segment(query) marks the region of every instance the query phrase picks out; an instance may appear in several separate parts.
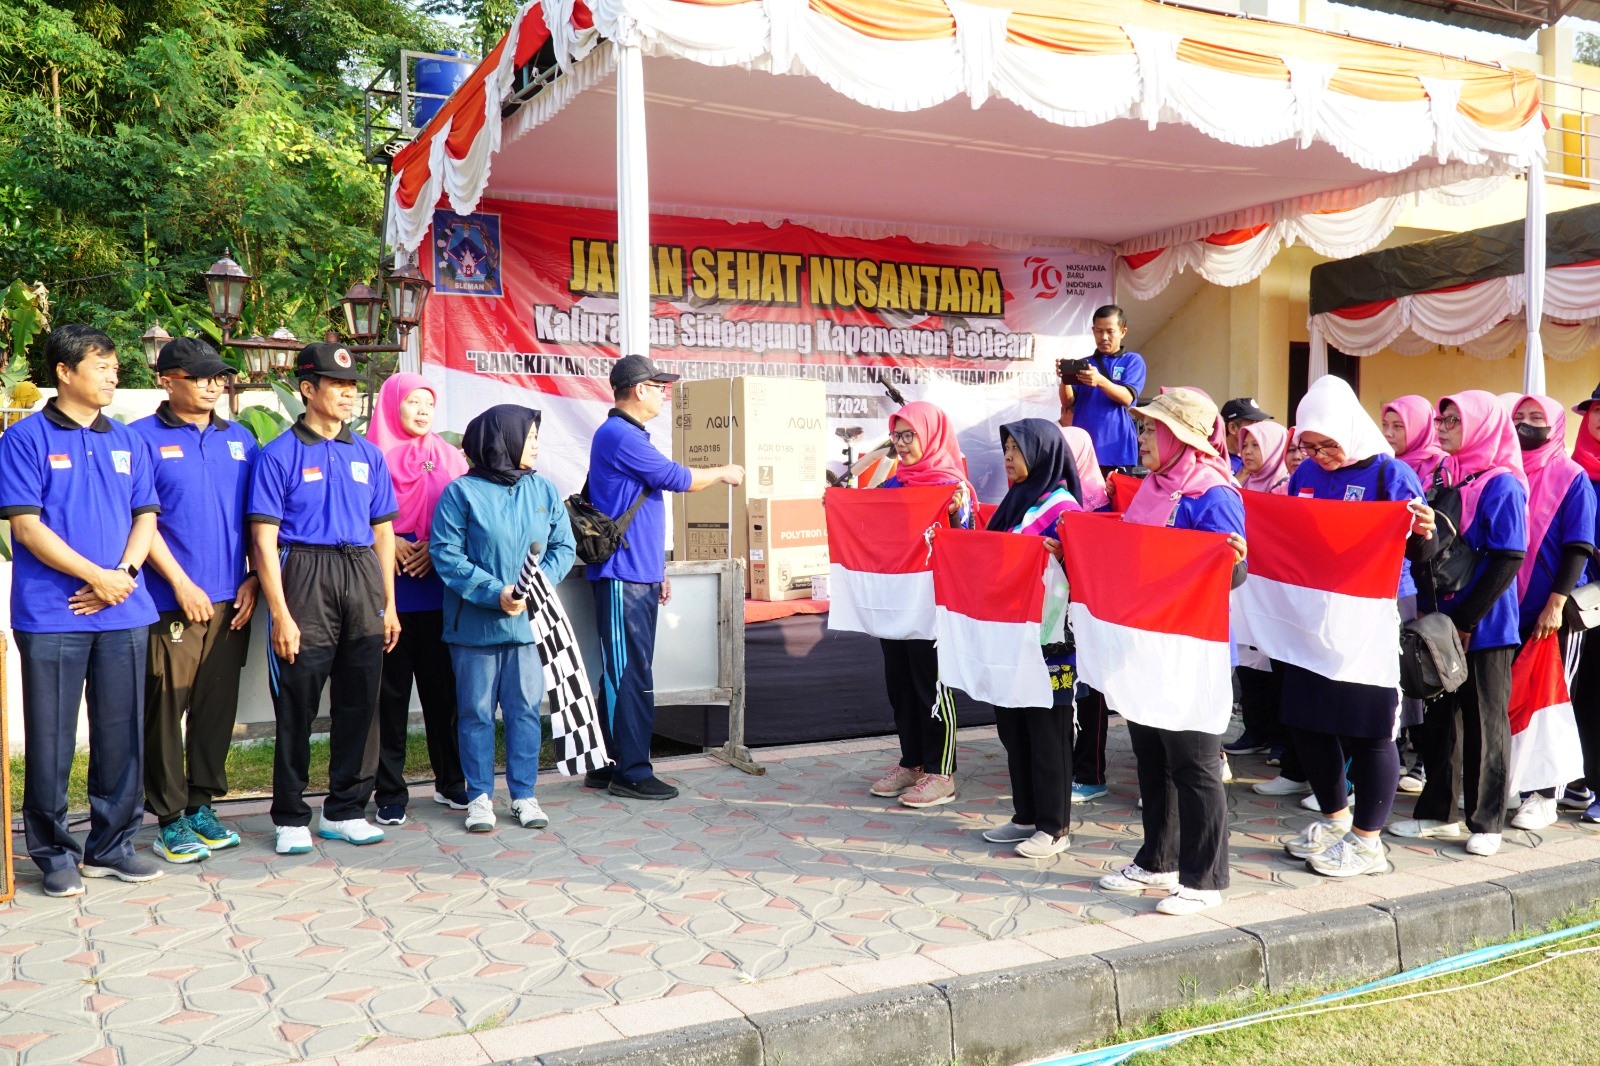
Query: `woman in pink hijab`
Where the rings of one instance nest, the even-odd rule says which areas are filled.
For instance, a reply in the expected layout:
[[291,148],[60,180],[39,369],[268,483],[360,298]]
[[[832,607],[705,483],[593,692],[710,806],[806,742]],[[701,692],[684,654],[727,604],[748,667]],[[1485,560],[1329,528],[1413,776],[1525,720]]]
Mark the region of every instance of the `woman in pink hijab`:
[[1290,474],[1286,462],[1289,445],[1289,430],[1274,421],[1261,421],[1241,426],[1239,432],[1239,452],[1242,465],[1241,489],[1285,495]]
[[1406,395],[1398,398],[1385,406],[1382,412],[1381,430],[1394,451],[1396,458],[1412,467],[1426,488],[1446,455],[1439,445],[1434,420],[1433,403],[1419,395]]
[[434,387],[419,374],[397,373],[386,380],[375,403],[366,436],[385,454],[400,509],[394,522],[396,557],[395,598],[403,629],[398,645],[384,657],[378,719],[380,745],[375,797],[380,825],[404,825],[409,792],[404,779],[407,729],[413,676],[423,711],[426,741],[435,779],[434,801],[464,811],[468,800],[458,750],[454,670],[443,639],[442,583],[433,571],[428,545],[434,509],[445,487],[468,470],[462,452],[433,432],[436,398]]
[[1098,457],[1092,439],[1084,428],[1073,426],[1064,426],[1059,428],[1066,442],[1076,468],[1083,497],[1080,502],[1084,510],[1095,511],[1108,509],[1110,505],[1105,479],[1098,463]]

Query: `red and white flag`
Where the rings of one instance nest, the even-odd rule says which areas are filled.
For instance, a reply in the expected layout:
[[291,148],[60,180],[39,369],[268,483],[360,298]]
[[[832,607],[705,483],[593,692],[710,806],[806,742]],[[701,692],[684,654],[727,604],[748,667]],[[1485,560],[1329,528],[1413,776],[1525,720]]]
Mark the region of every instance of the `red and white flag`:
[[999,707],[1050,707],[1054,698],[1049,674],[1041,653],[1042,642],[1056,643],[1063,639],[1058,615],[1054,635],[1042,633],[1049,586],[1064,592],[1065,577],[1046,551],[1042,537],[1010,533],[940,529],[935,538],[933,572],[936,609],[935,635],[941,683]]
[[1222,733],[1227,726],[1232,704],[1228,598],[1235,556],[1224,535],[1126,523],[1117,518],[1087,513],[1067,513],[1059,524],[1071,594],[1070,617],[1076,645],[1079,678],[1105,695],[1108,705],[1134,723],[1165,729]]
[[947,522],[948,507],[956,485],[883,490],[829,488],[824,495],[830,559],[830,590],[829,629],[864,633],[885,639],[932,639],[934,635],[934,592],[930,530]]
[[1343,502],[1245,492],[1244,496],[1249,553],[1247,581],[1233,593],[1236,639],[1279,661],[1290,663],[1332,680],[1387,687],[1399,685],[1399,618],[1396,600],[1406,540],[1413,518],[1404,502]]
[[1508,772],[1509,788],[1514,792],[1528,792],[1562,786],[1583,776],[1582,748],[1569,695],[1561,648],[1557,633],[1527,643],[1513,664],[1511,696],[1509,707],[1511,738]]

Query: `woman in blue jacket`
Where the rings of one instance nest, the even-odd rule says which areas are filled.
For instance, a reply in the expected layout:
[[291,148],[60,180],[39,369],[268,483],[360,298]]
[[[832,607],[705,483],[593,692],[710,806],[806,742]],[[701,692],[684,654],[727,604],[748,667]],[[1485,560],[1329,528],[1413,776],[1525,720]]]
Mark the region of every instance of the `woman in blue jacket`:
[[516,579],[531,549],[540,552],[540,568],[554,586],[567,575],[575,559],[575,544],[567,513],[554,484],[532,471],[538,452],[539,411],[509,403],[490,408],[469,422],[462,445],[471,469],[444,490],[435,512],[429,550],[443,584],[444,642],[449,646],[456,675],[460,753],[469,799],[465,825],[470,832],[488,832],[496,825],[493,807],[496,704],[504,720],[510,810],[524,828],[543,828],[549,822],[534,796],[542,738],[539,710],[543,692],[543,671],[525,601],[513,596]]

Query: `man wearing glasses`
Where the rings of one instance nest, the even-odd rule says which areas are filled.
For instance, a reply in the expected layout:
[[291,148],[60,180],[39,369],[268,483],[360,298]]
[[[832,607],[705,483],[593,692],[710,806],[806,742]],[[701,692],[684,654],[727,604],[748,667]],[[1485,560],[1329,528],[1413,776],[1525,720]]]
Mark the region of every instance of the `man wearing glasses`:
[[592,506],[617,519],[639,502],[618,551],[605,563],[585,567],[592,585],[604,662],[604,683],[600,694],[602,734],[613,764],[587,774],[585,784],[624,798],[663,801],[676,797],[679,790],[654,776],[649,754],[655,713],[652,664],[658,609],[671,598],[664,567],[666,537],[664,492],[694,492],[722,483],[737,487],[744,475],[739,465],[693,470],[671,461],[651,444],[646,424],[662,412],[670,384],[680,377],[663,371],[644,355],[627,355],[618,360],[609,374],[615,405],[592,440],[587,492]]
[[150,592],[160,616],[150,631],[145,720],[145,805],[160,821],[154,851],[171,863],[191,863],[239,843],[239,835],[221,824],[211,805],[227,792],[225,761],[235,722],[239,687],[259,585],[247,553],[244,507],[250,469],[258,448],[251,431],[218,415],[215,410],[233,370],[202,340],[180,337],[164,344],[155,368],[168,398],[154,413],[130,426],[146,443],[162,510],[148,556]]

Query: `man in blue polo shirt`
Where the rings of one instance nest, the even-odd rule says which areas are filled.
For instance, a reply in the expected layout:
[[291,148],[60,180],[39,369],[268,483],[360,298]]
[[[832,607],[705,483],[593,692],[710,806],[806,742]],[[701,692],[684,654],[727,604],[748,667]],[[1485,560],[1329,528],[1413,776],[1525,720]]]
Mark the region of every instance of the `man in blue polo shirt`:
[[384,837],[363,815],[374,788],[375,761],[365,759],[377,707],[383,656],[399,639],[400,625],[395,607],[393,520],[399,509],[382,451],[350,430],[361,373],[351,353],[337,343],[308,344],[296,357],[295,374],[307,410],[292,428],[263,447],[254,465],[247,509],[273,652],[269,670],[277,720],[272,809],[278,854],[297,854],[311,851],[310,809],[303,799],[309,776],[309,743],[323,689],[331,677],[329,787],[318,827],[319,836],[367,845]]
[[1070,385],[1064,381],[1059,390],[1063,425],[1076,425],[1090,434],[1102,471],[1129,470],[1139,465],[1137,433],[1128,409],[1138,400],[1146,381],[1146,365],[1141,355],[1125,350],[1124,340],[1127,329],[1125,312],[1117,305],[1104,305],[1094,311],[1092,328],[1096,349]]
[[[162,876],[159,867],[135,853],[133,839],[142,821],[143,700],[148,628],[158,615],[139,574],[156,528],[159,506],[145,447],[133,431],[101,414],[114,397],[119,368],[114,345],[104,333],[85,326],[67,325],[56,328],[47,339],[44,358],[58,380],[58,393],[40,413],[25,418],[0,436],[0,515],[11,522],[14,557],[10,615],[21,660],[26,753],[23,816],[29,854],[42,871],[45,894],[59,897],[83,894],[82,875],[142,882]],[[81,848],[70,832],[66,816],[68,776],[73,758],[79,709],[88,689],[90,831]]]
[[654,776],[649,754],[655,714],[652,664],[658,608],[671,597],[665,577],[665,510],[663,492],[695,492],[720,483],[738,486],[744,471],[736,465],[694,471],[676,463],[652,446],[645,423],[661,414],[669,385],[680,377],[660,370],[646,356],[632,355],[618,359],[610,374],[615,406],[592,440],[588,488],[591,504],[606,514],[618,518],[644,496],[626,531],[625,545],[603,564],[585,568],[593,589],[604,661],[601,716],[602,733],[614,765],[587,773],[585,783],[590,788],[607,787],[612,795],[643,800],[666,800],[678,796],[678,790]]
[[149,555],[149,589],[160,617],[150,636],[145,729],[145,806],[159,821],[155,852],[173,863],[192,863],[240,842],[238,834],[222,825],[211,806],[227,792],[225,761],[236,717],[240,676],[245,660],[259,583],[247,561],[244,508],[250,466],[258,448],[251,431],[214,413],[232,369],[205,341],[181,336],[164,344],[155,367],[168,398],[154,413],[130,426],[146,441],[162,510]]

